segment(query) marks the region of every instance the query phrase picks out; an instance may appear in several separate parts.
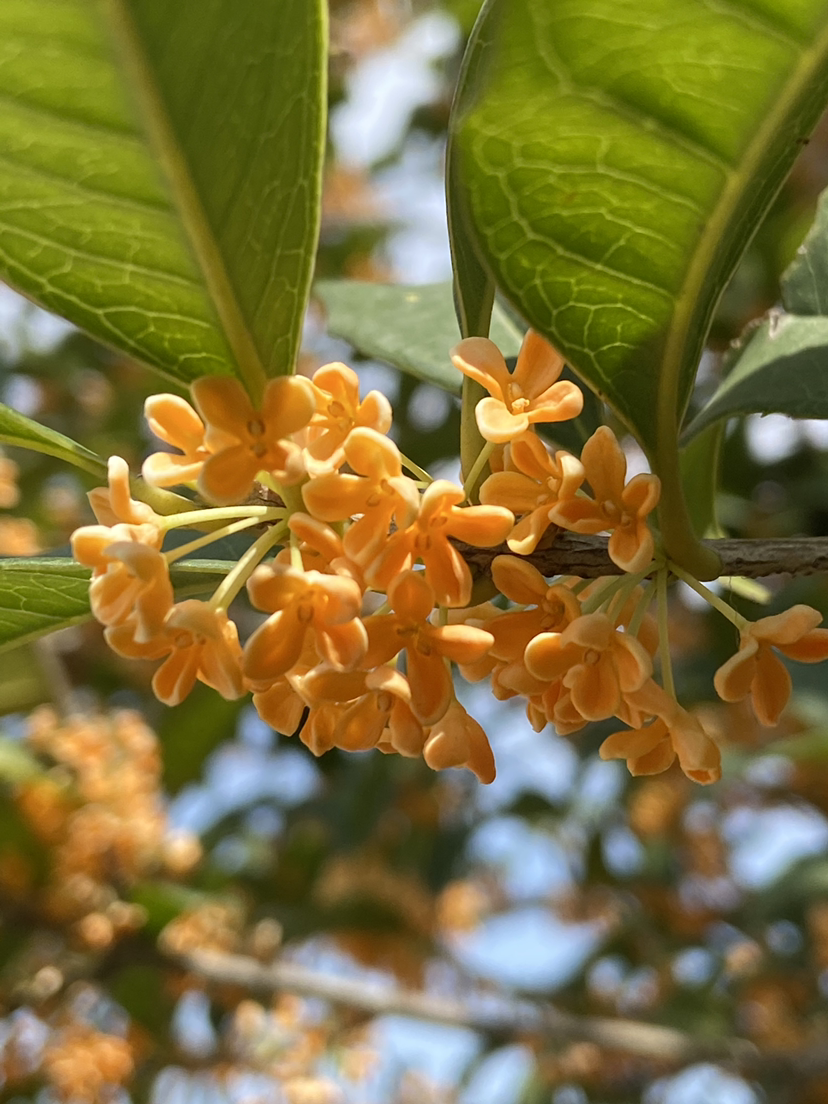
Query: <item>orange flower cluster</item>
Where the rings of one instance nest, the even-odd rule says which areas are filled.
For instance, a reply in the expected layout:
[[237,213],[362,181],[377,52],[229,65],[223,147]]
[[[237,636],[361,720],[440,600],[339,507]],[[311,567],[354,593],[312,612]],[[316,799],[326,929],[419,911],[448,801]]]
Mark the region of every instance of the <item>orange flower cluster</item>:
[[19,786],[15,796],[17,807],[36,836],[49,846],[50,866],[47,879],[35,889],[35,871],[22,871],[16,887],[9,884],[7,869],[3,889],[27,898],[50,923],[69,927],[77,944],[101,951],[143,926],[146,918],[143,908],[128,901],[128,890],[148,874],[161,871],[170,876],[186,872],[199,860],[201,852],[197,839],[188,833],[170,834],[161,793],[161,758],[157,738],[138,715],[124,710],[108,716],[78,716],[60,722],[52,710],[44,707],[31,714],[27,736],[31,746],[61,768],[61,773],[43,772]]
[[[572,734],[590,721],[616,717],[630,728],[607,739],[602,755],[624,758],[633,774],[661,772],[677,759],[686,775],[705,783],[720,776],[719,749],[672,694],[668,648],[647,611],[653,591],[648,575],[665,581],[668,569],[647,520],[661,493],[657,476],[643,473],[627,481],[625,455],[610,428],[598,428],[578,456],[548,449],[533,427],[575,417],[584,401],[577,385],[559,379],[564,362],[542,338],[529,331],[512,374],[492,341],[465,339],[451,353],[456,367],[489,390],[474,412],[486,446],[464,487],[429,478],[390,441],[391,405],[377,391],[360,398],[357,375],[343,364],[326,364],[311,379],[295,376],[270,380],[257,407],[236,380],[203,378],[192,387],[194,406],[174,395],[152,396],[145,407],[153,433],[178,452],[156,452],[143,463],[143,480],[158,487],[187,485],[213,506],[163,517],[133,497],[127,463],[115,456],[109,462],[109,484],[90,495],[99,524],[77,529],[72,539],[75,557],[91,569],[90,603],[111,647],[123,656],[161,660],[152,684],[159,700],[177,705],[199,679],[230,699],[251,691],[258,714],[281,734],[297,733],[316,755],[334,747],[422,756],[433,769],[466,765],[485,783],[495,778],[494,760],[486,735],[455,697],[452,664],[471,681],[490,676],[496,697],[524,696],[531,724]],[[768,619],[744,630],[741,652],[718,673],[716,686],[725,701],[752,695],[760,718],[776,720],[791,688],[770,644],[796,659],[822,659],[828,648],[807,607],[796,607],[791,620]],[[627,575],[589,582],[570,577],[547,581],[526,560],[550,529],[589,534],[609,532],[609,556]],[[168,571],[175,560],[225,535],[256,527],[258,535],[209,600],[176,600]],[[458,543],[488,549],[505,544],[512,554],[494,558],[493,584],[514,607],[470,606],[473,579]],[[244,586],[252,605],[267,616],[243,644],[228,609]],[[205,528],[206,536],[164,551],[164,536],[175,527]],[[479,505],[469,501],[470,486],[490,455],[496,469],[482,482]],[[662,683],[655,681],[653,658],[661,648]]]

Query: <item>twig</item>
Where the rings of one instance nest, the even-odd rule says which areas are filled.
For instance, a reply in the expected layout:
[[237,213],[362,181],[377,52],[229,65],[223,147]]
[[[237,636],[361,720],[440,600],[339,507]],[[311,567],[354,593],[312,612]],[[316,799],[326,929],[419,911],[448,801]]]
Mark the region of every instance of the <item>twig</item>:
[[[769,539],[719,539],[702,542],[717,552],[722,561],[722,575],[760,578],[778,574],[804,575],[828,572],[828,537],[804,537]],[[624,574],[610,559],[607,550],[607,538],[560,533],[548,547],[539,549],[524,558],[546,576],[571,575],[586,578]],[[492,560],[498,555],[511,554],[506,544],[493,549],[480,549],[461,542],[455,542],[464,559],[480,575],[489,574]]]
[[[283,990],[307,997],[319,998],[377,1015],[406,1015],[446,1025],[469,1028],[490,1036],[513,1038],[523,1035],[534,1035],[559,1042],[586,1041],[608,1049],[671,1065],[680,1065],[700,1061],[722,1061],[746,1070],[757,1071],[767,1059],[751,1041],[737,1038],[704,1039],[670,1028],[639,1021],[574,1015],[547,1004],[481,994],[466,1002],[393,987],[385,987],[311,970],[284,960],[264,965],[249,957],[199,950],[174,956],[182,966],[209,981],[237,986],[266,996]],[[828,1047],[822,1057],[828,1067]],[[793,1054],[784,1056],[793,1063]]]

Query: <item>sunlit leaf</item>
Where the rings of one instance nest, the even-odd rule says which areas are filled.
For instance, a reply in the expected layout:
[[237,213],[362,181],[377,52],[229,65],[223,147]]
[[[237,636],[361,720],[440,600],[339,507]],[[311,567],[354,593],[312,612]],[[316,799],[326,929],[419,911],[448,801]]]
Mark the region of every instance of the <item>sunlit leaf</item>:
[[461,205],[474,229],[477,245],[498,287],[530,323],[548,336],[574,366],[614,406],[652,452],[667,451],[686,404],[712,311],[746,244],[828,99],[828,2],[824,0],[754,0],[750,4],[690,0],[489,0],[474,32],[480,63],[468,69],[453,112],[454,171],[448,185],[463,190]]
[[[69,559],[44,557],[31,559],[0,559],[0,651],[13,647],[48,633],[80,623],[91,617],[88,604],[89,570]],[[171,568],[171,577],[178,596],[183,597],[210,592],[234,565],[228,562],[204,560],[200,561],[183,561]]]
[[802,317],[783,315],[767,319],[753,334],[733,366],[712,398],[688,428],[687,437],[693,436],[720,418],[753,413],[781,413],[800,418],[828,418],[828,317]]
[[318,229],[320,168],[324,145],[325,7],[321,0],[175,0],[2,0],[0,18],[0,274],[14,286],[111,345],[184,382],[208,373],[237,373],[254,392],[266,377],[293,370]]
[[38,423],[0,402],[0,443],[29,449],[56,457],[95,475],[105,482],[107,477],[106,463],[94,453],[62,434]]
[[[382,360],[419,379],[459,394],[463,377],[450,361],[449,351],[460,339],[452,298],[451,283],[414,286],[372,284],[358,281],[332,280],[316,283],[314,290],[327,309],[327,328],[331,333],[348,341],[362,355]],[[523,334],[503,310],[495,305],[490,336],[506,357],[517,356]]]

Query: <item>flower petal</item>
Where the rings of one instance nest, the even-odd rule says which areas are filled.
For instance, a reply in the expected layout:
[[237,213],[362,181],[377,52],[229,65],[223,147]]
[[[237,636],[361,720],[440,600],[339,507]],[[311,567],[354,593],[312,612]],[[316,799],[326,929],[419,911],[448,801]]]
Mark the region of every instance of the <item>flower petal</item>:
[[502,444],[512,440],[528,429],[530,423],[528,413],[514,414],[507,408],[505,404],[496,398],[487,397],[480,400],[475,407],[475,417],[478,428],[484,439],[490,442]]

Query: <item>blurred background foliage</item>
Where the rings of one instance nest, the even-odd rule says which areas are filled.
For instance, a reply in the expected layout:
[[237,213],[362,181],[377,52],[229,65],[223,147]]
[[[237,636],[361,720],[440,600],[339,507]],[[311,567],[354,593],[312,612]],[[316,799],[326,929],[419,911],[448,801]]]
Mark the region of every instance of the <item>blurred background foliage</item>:
[[[723,782],[702,791],[677,772],[637,781],[596,755],[607,726],[594,725],[571,742],[529,729],[518,708],[466,686],[464,699],[489,732],[498,761],[499,779],[486,791],[464,772],[431,773],[423,763],[374,753],[313,757],[299,741],[276,738],[244,702],[224,702],[202,685],[179,708],[163,709],[148,692],[152,666],[118,660],[92,622],[3,655],[0,665],[0,904],[0,1101],[360,1102],[506,1104],[824,1102],[828,1094],[828,690],[819,667],[796,667],[794,701],[778,731],[762,730],[742,707],[709,704],[713,672],[732,650],[731,628],[677,592],[672,625],[681,698],[698,708],[726,754]],[[332,0],[331,135],[317,276],[418,283],[450,277],[441,181],[445,130],[455,75],[478,0]],[[671,1025],[709,1040],[738,1035],[774,1052],[823,1047],[812,1069],[754,1078],[720,1066],[676,1063],[528,1033],[505,1038],[278,994],[271,1000],[230,984],[211,985],[175,958],[197,948],[242,954],[265,964],[277,956],[357,981],[398,985],[473,1002],[489,993],[549,999],[570,1012]],[[0,289],[0,399],[106,456],[117,452],[137,470],[151,444],[138,412],[158,382],[144,370]],[[730,425],[722,445],[718,521],[731,536],[828,535],[828,432],[824,424],[773,417]],[[720,305],[701,379],[714,385],[728,344],[779,299],[779,276],[804,235],[828,175],[828,125],[822,124],[806,148]],[[12,450],[0,464],[0,555],[66,550],[70,530],[89,519],[87,478],[46,456]],[[398,445],[435,474],[455,475],[459,407],[448,395],[362,360],[327,333],[318,302],[307,323],[302,369],[343,358],[392,397]],[[825,579],[770,580],[770,613],[799,600],[828,611]],[[762,615],[746,598],[730,596],[746,613]]]

